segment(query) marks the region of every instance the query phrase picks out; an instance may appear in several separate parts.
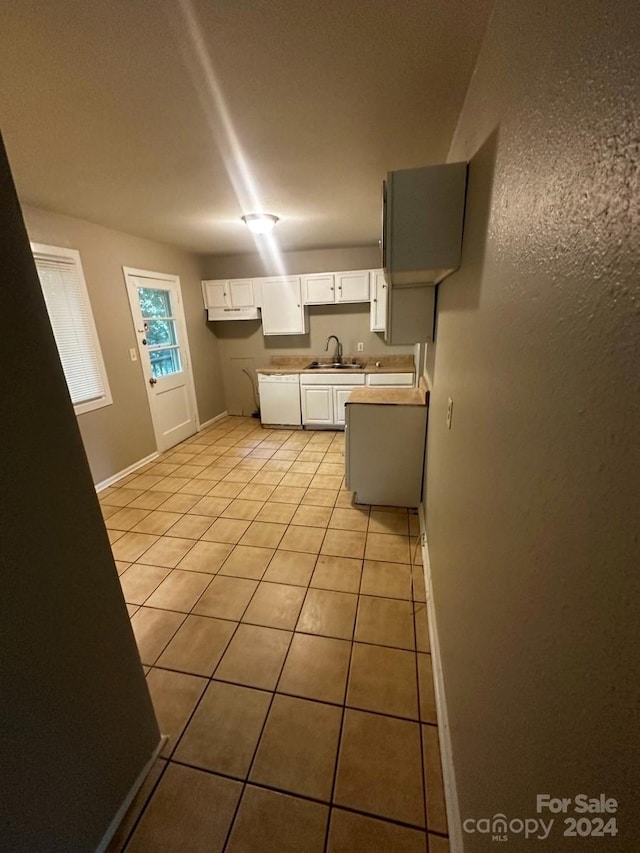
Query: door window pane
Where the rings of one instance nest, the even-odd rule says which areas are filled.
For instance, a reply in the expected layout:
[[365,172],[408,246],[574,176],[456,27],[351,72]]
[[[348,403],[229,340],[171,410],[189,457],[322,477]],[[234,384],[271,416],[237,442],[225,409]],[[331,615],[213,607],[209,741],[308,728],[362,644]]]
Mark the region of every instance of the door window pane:
[[182,368],[179,351],[178,347],[171,347],[152,350],[149,350],[149,355],[152,374],[154,378],[158,378],[180,372]]
[[138,288],[138,294],[141,312],[143,318],[164,318],[172,316],[170,294],[167,290],[147,288]]
[[177,345],[177,339],[174,320],[150,320],[146,325],[146,339],[149,347],[158,346]]
[[140,309],[144,322],[144,332],[150,363],[151,373],[154,378],[158,378],[181,372],[182,366],[175,320],[172,315],[171,296],[170,291],[160,288],[145,288],[137,287]]

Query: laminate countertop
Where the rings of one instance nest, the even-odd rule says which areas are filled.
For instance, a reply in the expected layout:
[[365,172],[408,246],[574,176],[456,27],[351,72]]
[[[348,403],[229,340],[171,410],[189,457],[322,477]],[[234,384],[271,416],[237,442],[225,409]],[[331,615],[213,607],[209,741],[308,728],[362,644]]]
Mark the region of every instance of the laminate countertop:
[[347,401],[347,405],[354,404],[364,404],[410,406],[423,406],[428,405],[429,392],[422,388],[396,388],[374,387],[362,387],[352,391]]
[[[255,372],[264,374],[305,373],[361,373],[368,374],[375,373],[379,374],[388,373],[414,373],[414,361],[412,355],[372,356],[360,353],[356,355],[343,355],[343,362],[355,362],[359,364],[364,364],[364,367],[335,369],[328,366],[334,359],[324,356],[273,356],[268,364],[257,368]],[[313,362],[327,365],[326,369],[318,368],[308,369],[308,365]]]

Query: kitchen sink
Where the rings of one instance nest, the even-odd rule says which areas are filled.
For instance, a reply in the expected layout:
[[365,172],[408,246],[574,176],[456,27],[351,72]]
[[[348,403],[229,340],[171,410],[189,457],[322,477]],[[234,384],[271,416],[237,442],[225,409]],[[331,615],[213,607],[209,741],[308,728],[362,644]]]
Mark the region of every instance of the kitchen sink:
[[306,369],[317,369],[321,370],[332,369],[363,369],[365,365],[361,363],[349,362],[320,363],[315,361],[307,365]]

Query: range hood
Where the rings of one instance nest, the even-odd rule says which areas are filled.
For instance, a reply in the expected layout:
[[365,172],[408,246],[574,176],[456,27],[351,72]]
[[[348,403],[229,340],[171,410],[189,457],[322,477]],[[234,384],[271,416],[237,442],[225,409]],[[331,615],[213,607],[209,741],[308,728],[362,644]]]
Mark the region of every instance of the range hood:
[[211,321],[226,320],[224,321],[235,320],[246,320],[259,319],[260,316],[258,307],[249,307],[235,308],[231,307],[219,308],[207,308],[207,319]]

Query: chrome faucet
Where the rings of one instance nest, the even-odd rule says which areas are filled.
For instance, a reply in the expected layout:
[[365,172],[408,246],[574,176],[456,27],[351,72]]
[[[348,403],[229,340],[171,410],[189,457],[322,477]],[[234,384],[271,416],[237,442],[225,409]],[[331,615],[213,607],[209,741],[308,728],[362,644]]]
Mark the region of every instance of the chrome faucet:
[[336,335],[332,335],[328,337],[325,348],[325,351],[328,351],[329,347],[329,343],[332,338],[335,339],[337,345],[336,350],[334,357],[334,361],[339,364],[342,363],[342,345]]

